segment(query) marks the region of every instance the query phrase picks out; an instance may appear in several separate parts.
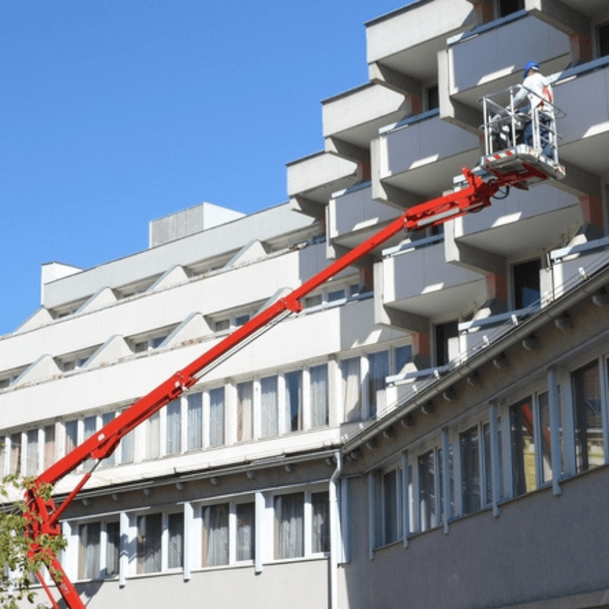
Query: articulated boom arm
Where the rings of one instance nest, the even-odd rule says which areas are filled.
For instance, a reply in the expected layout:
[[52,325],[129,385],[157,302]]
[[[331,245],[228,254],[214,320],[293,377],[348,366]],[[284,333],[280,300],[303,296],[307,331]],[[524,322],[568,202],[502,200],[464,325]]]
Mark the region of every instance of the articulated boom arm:
[[[297,288],[262,311],[187,366],[173,375],[41,474],[36,481],[39,485],[45,483],[53,485],[91,458],[98,462],[112,454],[123,437],[195,384],[203,374],[285,317],[302,309],[300,302],[302,298],[348,267],[370,253],[402,231],[415,231],[440,224],[467,213],[476,212],[491,204],[491,198],[502,188],[512,185],[525,188],[529,180],[547,179],[546,175],[533,167],[525,165],[524,170],[494,175],[485,181],[466,168],[463,173],[467,186],[443,196],[410,208],[401,216]],[[88,471],[59,507],[29,491],[26,498],[37,518],[32,518],[28,535],[32,541],[33,553],[39,534],[60,535],[59,518],[91,476],[94,469]],[[56,558],[49,567],[60,593],[70,609],[85,609],[80,597]],[[54,606],[58,607],[43,579],[39,576]]]

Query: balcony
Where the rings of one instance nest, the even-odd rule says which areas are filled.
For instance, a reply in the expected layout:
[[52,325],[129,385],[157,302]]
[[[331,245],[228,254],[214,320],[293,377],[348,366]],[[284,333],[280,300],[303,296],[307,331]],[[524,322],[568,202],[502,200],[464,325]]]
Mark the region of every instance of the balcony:
[[326,143],[326,151],[335,152],[345,157],[368,162],[369,158],[370,141],[378,137],[379,128],[394,123],[404,117],[407,111],[403,95],[381,86],[372,84],[368,84],[357,89],[347,92],[326,100],[322,103],[323,133]]
[[545,74],[550,74],[564,70],[570,61],[570,44],[568,35],[545,22],[521,10],[509,16],[481,26],[449,40],[447,81],[439,85],[448,87],[448,94],[452,100],[478,110],[479,105],[478,101],[482,96],[520,82],[522,67],[533,58],[542,65],[542,69]]
[[507,261],[543,251],[567,242],[576,233],[582,222],[579,198],[547,185],[540,185],[529,191],[512,189],[507,199],[493,201],[490,207],[477,214],[469,214],[448,222],[445,227],[447,259],[464,267],[481,272],[498,272],[504,275]]
[[485,277],[478,273],[458,267],[446,264],[442,237],[410,244],[386,257],[375,268],[375,297],[377,309],[383,308],[404,313],[404,320],[412,319],[414,324],[404,329],[416,331],[429,331],[428,323],[459,314],[486,300],[487,291]]
[[[351,249],[375,233],[385,224],[399,216],[399,212],[394,208],[376,201],[372,198],[371,185],[368,183],[339,193],[330,201],[328,217],[328,236],[332,245],[336,245]],[[402,239],[404,235],[400,235],[396,239]],[[383,247],[391,245],[386,243]]]
[[463,167],[474,167],[480,158],[479,137],[442,120],[436,111],[415,118],[406,120],[381,134],[378,145],[379,176],[382,188],[408,192],[424,199],[430,199],[440,196],[443,190],[451,189],[453,177],[460,174]]

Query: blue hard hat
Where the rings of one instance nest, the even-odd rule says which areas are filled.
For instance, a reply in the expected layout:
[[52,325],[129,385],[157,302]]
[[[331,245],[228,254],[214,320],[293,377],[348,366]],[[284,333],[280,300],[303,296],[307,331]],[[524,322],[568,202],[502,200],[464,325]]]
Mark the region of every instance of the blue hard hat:
[[528,61],[524,67],[523,74],[523,78],[527,78],[526,77],[531,70],[540,70],[539,65],[537,62],[533,61]]

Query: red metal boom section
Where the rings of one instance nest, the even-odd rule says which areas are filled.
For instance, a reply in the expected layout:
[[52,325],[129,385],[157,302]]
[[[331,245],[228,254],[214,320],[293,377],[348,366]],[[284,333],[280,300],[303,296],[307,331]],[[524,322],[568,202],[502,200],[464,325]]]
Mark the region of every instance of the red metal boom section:
[[[194,385],[210,367],[253,338],[284,316],[302,310],[301,299],[339,273],[376,249],[401,231],[415,231],[438,225],[467,213],[479,211],[492,204],[490,200],[501,188],[508,186],[525,187],[530,179],[548,179],[544,173],[526,164],[523,171],[515,171],[502,175],[497,174],[487,182],[465,167],[462,171],[468,185],[456,191],[410,208],[401,216],[297,288],[262,311],[187,366],[173,375],[41,474],[37,482],[55,484],[88,459],[101,460],[109,456],[117,447],[121,439],[140,424]],[[26,497],[39,518],[39,522],[33,521],[29,535],[34,544],[37,536],[43,533],[60,535],[59,518],[90,477],[92,472],[87,472],[76,487],[57,509],[53,501],[47,502],[31,493]],[[56,558],[52,565],[52,576],[68,607],[72,609],[85,609],[82,601]]]

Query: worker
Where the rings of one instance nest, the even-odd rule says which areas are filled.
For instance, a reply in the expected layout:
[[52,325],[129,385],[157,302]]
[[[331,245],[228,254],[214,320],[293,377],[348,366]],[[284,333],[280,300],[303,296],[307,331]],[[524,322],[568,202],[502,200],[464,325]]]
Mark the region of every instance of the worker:
[[541,74],[539,63],[530,60],[524,67],[523,74],[523,83],[520,89],[513,98],[513,106],[515,110],[528,100],[529,106],[525,109],[530,118],[524,124],[523,135],[524,143],[529,146],[533,146],[533,119],[534,113],[537,109],[542,112],[539,116],[540,132],[544,155],[553,158],[554,146],[547,141],[550,134],[547,127],[551,122],[553,114],[553,91],[549,80]]

